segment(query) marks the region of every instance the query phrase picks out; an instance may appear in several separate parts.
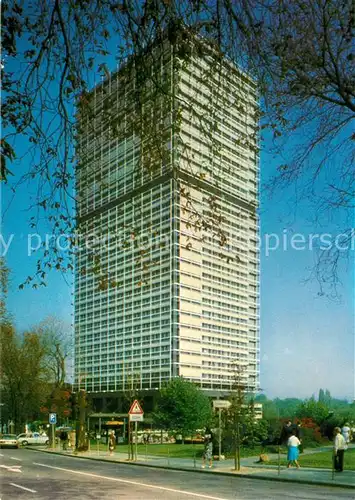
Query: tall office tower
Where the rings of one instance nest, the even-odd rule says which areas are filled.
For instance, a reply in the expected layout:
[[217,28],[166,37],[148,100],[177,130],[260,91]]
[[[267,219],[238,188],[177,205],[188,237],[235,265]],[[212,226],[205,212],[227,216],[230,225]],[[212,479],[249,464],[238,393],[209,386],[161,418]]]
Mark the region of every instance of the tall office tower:
[[258,388],[259,354],[259,259],[257,243],[258,231],[258,108],[256,86],[252,80],[229,61],[221,58],[202,40],[171,42],[166,40],[146,50],[142,57],[130,60],[83,98],[78,114],[79,126],[77,185],[78,201],[77,214],[80,233],[83,237],[76,261],[75,314],[75,384],[98,396],[111,391],[118,393],[132,389],[154,390],[173,377],[180,376],[192,381],[212,395],[226,393],[231,387],[237,370],[250,392]]

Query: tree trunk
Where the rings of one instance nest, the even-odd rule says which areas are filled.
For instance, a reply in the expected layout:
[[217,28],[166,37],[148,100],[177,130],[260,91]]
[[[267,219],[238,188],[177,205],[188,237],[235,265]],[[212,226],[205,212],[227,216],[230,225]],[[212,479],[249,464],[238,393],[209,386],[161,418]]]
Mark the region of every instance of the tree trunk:
[[239,472],[240,468],[240,434],[239,423],[238,421],[237,428],[237,469]]
[[77,447],[78,451],[87,451],[88,447],[86,436],[86,394],[84,390],[80,390],[78,395],[79,397],[79,420],[77,428],[78,437],[77,438]]
[[240,440],[239,421],[236,425],[236,427],[234,437],[234,464],[235,470],[240,470]]

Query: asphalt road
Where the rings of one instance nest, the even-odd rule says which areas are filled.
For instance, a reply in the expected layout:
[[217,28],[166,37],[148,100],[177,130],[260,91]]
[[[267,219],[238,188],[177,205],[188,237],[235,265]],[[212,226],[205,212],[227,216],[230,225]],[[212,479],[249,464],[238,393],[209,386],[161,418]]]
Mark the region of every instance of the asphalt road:
[[29,500],[65,500],[69,499],[82,500],[92,499],[99,500],[154,500],[158,499],[169,500],[216,500],[269,499],[273,500],[291,498],[299,500],[304,499],[354,499],[354,492],[348,489],[274,482],[234,477],[217,476],[212,473],[208,474],[163,470],[145,467],[106,463],[62,456],[27,450],[12,450],[2,449],[0,453],[0,500],[12,500],[16,499]]

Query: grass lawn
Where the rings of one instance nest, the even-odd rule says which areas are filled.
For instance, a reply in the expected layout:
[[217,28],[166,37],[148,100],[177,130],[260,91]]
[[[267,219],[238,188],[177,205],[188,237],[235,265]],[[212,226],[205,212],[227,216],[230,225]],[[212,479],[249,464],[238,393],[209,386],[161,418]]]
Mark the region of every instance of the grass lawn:
[[[195,453],[197,457],[201,457],[203,450],[203,444],[184,444],[186,445],[171,443],[173,444],[150,444],[146,445],[138,443],[137,450],[138,455],[142,455],[167,456],[169,455],[172,458],[193,458]],[[116,446],[116,452],[128,454],[128,444],[120,444]],[[97,450],[97,446],[96,441],[92,440],[91,443],[91,450],[93,451]],[[108,451],[108,446],[100,443],[100,451]]]
[[[146,455],[161,456],[173,458],[189,458],[193,459],[195,453],[195,458],[202,458],[203,448],[204,448],[203,444],[177,444],[173,443],[169,444],[163,443],[165,444],[150,444],[146,445],[138,443],[137,450],[138,455]],[[259,446],[254,448],[241,448],[241,457],[258,456],[261,451]],[[116,446],[116,452],[128,454],[128,444],[120,444]],[[97,450],[97,444],[95,440],[91,440],[91,450],[93,451]],[[108,446],[100,443],[100,451],[108,451]]]
[[[332,468],[332,455],[331,451],[322,452],[309,454],[300,454],[299,461],[301,467],[326,468]],[[344,461],[344,470],[355,470],[355,449],[351,448],[345,452]],[[287,461],[285,457],[281,455],[281,465],[286,465]],[[274,461],[267,462],[267,464],[274,465],[278,465],[278,462],[273,460]]]

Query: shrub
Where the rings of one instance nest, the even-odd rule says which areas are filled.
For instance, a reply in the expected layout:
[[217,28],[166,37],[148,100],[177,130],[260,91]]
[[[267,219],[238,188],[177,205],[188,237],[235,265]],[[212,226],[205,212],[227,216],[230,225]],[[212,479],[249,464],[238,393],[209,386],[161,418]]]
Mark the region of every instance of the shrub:
[[311,418],[303,418],[299,421],[301,424],[302,443],[304,447],[316,447],[325,441],[324,440],[321,433],[319,425]]

